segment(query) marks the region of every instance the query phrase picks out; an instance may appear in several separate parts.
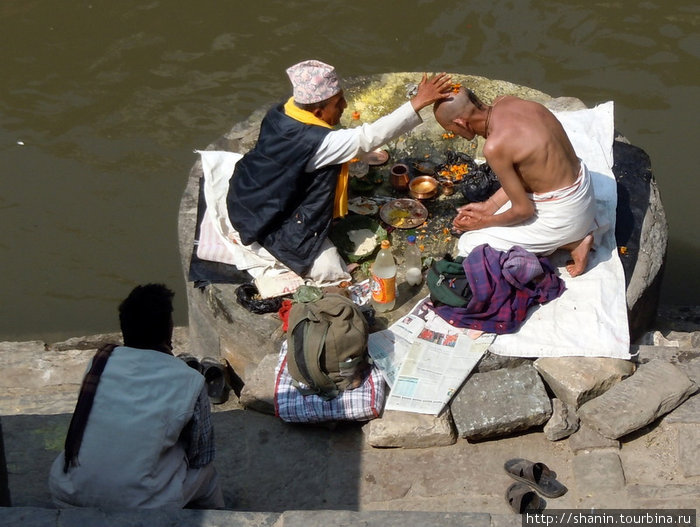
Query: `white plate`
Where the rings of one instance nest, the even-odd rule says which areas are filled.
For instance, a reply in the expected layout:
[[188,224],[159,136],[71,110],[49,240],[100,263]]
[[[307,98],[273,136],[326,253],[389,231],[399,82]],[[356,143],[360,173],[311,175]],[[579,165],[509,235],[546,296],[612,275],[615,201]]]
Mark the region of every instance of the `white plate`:
[[361,215],[372,215],[377,213],[379,209],[378,205],[372,200],[368,198],[364,197],[355,197],[355,198],[348,200],[348,210]]

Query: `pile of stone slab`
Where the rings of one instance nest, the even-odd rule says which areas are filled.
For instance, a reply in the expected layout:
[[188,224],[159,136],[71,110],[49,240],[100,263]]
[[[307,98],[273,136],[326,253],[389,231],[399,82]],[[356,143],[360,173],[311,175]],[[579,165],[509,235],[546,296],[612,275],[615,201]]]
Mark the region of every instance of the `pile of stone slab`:
[[[698,411],[700,396],[692,397],[700,384],[700,332],[671,334],[666,338],[657,333],[645,337],[647,344],[633,345],[631,360],[581,357],[543,358],[534,360],[501,357],[487,353],[445,410],[438,416],[392,411],[385,411],[381,417],[369,422],[368,443],[375,447],[425,448],[453,444],[460,438],[472,441],[488,440],[533,430],[543,430],[548,439],[555,441],[571,436],[572,445],[597,443],[615,445],[620,438],[647,426],[688,400],[688,411]],[[278,356],[271,354],[262,361],[242,390],[240,402],[243,407],[274,415],[274,372]]]

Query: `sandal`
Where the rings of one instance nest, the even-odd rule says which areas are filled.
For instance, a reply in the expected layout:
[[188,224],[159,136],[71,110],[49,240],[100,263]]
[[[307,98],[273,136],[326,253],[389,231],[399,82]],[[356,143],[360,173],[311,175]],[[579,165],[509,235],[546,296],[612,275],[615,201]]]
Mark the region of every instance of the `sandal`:
[[210,399],[213,404],[220,404],[225,403],[228,399],[230,388],[227,379],[226,367],[217,359],[210,357],[205,357],[200,361],[203,369],[203,373],[207,387],[208,394]]
[[528,486],[522,483],[514,483],[507,489],[505,497],[508,503],[513,511],[519,514],[542,511],[545,507],[546,503],[540,496]]
[[554,498],[559,497],[566,493],[568,489],[563,484],[556,480],[556,473],[552,471],[543,463],[538,462],[534,463],[528,460],[520,458],[516,458],[507,461],[504,465],[505,472],[514,479],[528,485],[546,497]]
[[185,353],[177,355],[177,359],[178,358],[182,360],[190,367],[194,369],[200,373],[203,373],[203,368],[201,364],[197,358],[192,355]]

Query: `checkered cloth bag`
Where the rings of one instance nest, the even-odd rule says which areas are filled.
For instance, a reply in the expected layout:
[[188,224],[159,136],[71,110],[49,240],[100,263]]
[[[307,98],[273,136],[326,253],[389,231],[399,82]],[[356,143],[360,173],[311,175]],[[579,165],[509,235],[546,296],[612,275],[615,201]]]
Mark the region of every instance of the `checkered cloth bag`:
[[[376,366],[372,366],[362,385],[355,389],[342,391],[337,397],[327,400],[317,395],[302,395],[293,384],[293,380],[288,371],[287,364],[287,341],[281,347],[275,377],[275,414],[286,422],[311,423],[330,421],[366,421],[379,417],[384,404],[386,386],[381,374]],[[301,388],[307,388],[302,383]]]

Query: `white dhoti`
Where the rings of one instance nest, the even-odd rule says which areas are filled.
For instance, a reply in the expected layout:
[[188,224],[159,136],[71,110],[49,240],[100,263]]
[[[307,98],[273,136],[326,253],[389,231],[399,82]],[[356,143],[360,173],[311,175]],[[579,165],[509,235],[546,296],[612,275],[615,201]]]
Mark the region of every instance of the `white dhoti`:
[[[477,246],[485,243],[500,251],[507,251],[514,246],[519,246],[538,255],[547,255],[566,244],[580,240],[596,228],[596,202],[590,173],[582,161],[578,179],[571,185],[555,191],[540,194],[534,193],[528,195],[535,207],[535,213],[531,218],[520,224],[511,226],[488,227],[463,233],[458,242],[459,255],[466,256]],[[499,214],[509,209],[512,205],[510,200],[495,213]]]

